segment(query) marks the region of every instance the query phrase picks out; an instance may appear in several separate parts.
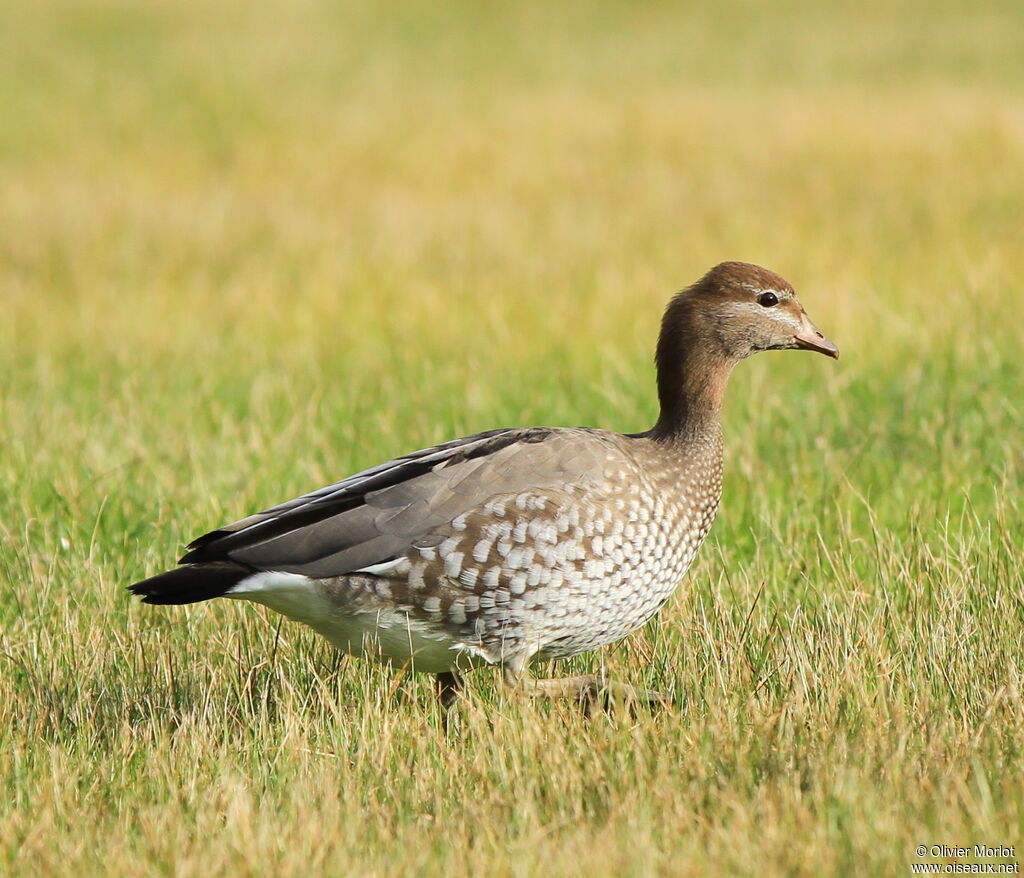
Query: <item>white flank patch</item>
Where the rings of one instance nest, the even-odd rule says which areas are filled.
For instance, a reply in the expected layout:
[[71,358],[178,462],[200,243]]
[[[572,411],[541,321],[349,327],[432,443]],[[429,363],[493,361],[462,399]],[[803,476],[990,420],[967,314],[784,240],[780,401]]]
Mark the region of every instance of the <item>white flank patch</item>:
[[[325,593],[320,582],[300,574],[276,571],[254,573],[234,586],[224,597],[260,603],[293,620],[307,624],[341,651],[403,666],[411,657],[417,670],[433,673],[472,666],[488,659],[472,645],[454,641],[439,625],[422,620],[415,620],[399,607],[389,611],[353,613],[341,612]],[[378,568],[383,572],[405,559],[365,567],[361,572],[376,573]],[[440,601],[435,598],[425,601],[427,611],[440,612]]]
[[367,566],[354,571],[354,573],[363,573],[381,576],[385,576],[389,573],[395,571],[406,559],[402,557]]
[[401,666],[412,660],[413,666],[418,671],[432,673],[474,666],[483,658],[471,645],[454,641],[439,627],[431,623],[412,620],[406,612],[397,610],[336,616],[310,625],[340,651]]
[[315,580],[300,574],[278,571],[266,571],[254,574],[239,582],[226,593],[225,597],[248,600],[261,603],[291,618],[311,624],[324,618],[329,614],[329,608],[316,586]]
[[257,594],[312,589],[313,580],[300,574],[278,571],[262,571],[251,575],[234,585],[225,595],[237,597],[245,596],[248,600]]

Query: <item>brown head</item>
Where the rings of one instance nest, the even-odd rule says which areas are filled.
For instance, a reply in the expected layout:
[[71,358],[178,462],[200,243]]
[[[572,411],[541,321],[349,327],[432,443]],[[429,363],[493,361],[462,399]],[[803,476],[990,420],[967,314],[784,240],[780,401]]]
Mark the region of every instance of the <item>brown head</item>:
[[656,432],[677,432],[711,416],[716,422],[727,378],[736,362],[762,350],[809,349],[838,359],[838,348],[818,331],[806,313],[790,284],[777,274],[754,264],[727,261],[712,268],[706,275],[671,299],[663,318],[656,357],[662,414]]

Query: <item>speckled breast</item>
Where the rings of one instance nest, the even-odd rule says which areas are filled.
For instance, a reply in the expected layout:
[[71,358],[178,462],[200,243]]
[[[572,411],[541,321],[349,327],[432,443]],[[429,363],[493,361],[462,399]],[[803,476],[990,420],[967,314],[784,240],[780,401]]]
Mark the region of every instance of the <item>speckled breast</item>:
[[609,447],[604,471],[587,483],[500,496],[456,519],[407,552],[405,600],[423,620],[444,630],[457,648],[494,663],[524,654],[539,660],[570,656],[614,642],[643,625],[659,610],[677,586],[711,527],[721,494],[721,443],[714,435],[683,452],[638,438]]

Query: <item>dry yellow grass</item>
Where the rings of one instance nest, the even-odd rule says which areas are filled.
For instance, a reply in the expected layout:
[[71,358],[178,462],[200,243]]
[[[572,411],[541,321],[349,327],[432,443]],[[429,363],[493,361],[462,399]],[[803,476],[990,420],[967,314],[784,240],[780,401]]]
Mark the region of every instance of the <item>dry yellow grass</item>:
[[[1024,827],[1021,378],[1024,18],[1014,4],[811,4],[525,4],[361,5],[50,0],[0,9],[0,779],[0,873],[61,875],[909,874],[917,845],[1018,844]],[[651,353],[660,308],[673,290],[725,257],[761,262],[791,278],[815,320],[844,350],[838,365],[787,355],[763,356],[737,370],[727,405],[727,494],[713,535],[676,599],[648,629],[617,648],[572,662],[677,694],[678,710],[586,721],[569,709],[514,702],[482,671],[446,740],[428,682],[336,656],[310,634],[246,607],[207,605],[171,611],[134,606],[119,586],[166,565],[190,535],[405,450],[486,427],[545,422],[640,430],[654,417]]]

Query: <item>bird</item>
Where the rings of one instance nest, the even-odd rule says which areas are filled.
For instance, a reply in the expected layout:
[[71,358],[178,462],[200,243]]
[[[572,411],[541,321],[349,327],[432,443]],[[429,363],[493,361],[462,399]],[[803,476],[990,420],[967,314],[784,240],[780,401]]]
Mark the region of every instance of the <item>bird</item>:
[[659,416],[651,429],[631,435],[593,428],[533,427],[489,430],[409,453],[204,534],[189,544],[177,567],[128,586],[146,604],[181,605],[222,597],[259,603],[313,629],[340,651],[435,675],[441,704],[449,706],[464,688],[463,673],[478,666],[498,666],[509,689],[552,698],[662,698],[596,674],[543,679],[529,673],[535,664],[571,657],[615,643],[648,623],[676,590],[713,524],[722,494],[723,441],[720,417],[726,385],[735,364],[760,351],[802,349],[838,358],[839,349],[814,326],[789,283],[773,271],[745,262],[722,262],[670,299],[663,315],[655,355]]

